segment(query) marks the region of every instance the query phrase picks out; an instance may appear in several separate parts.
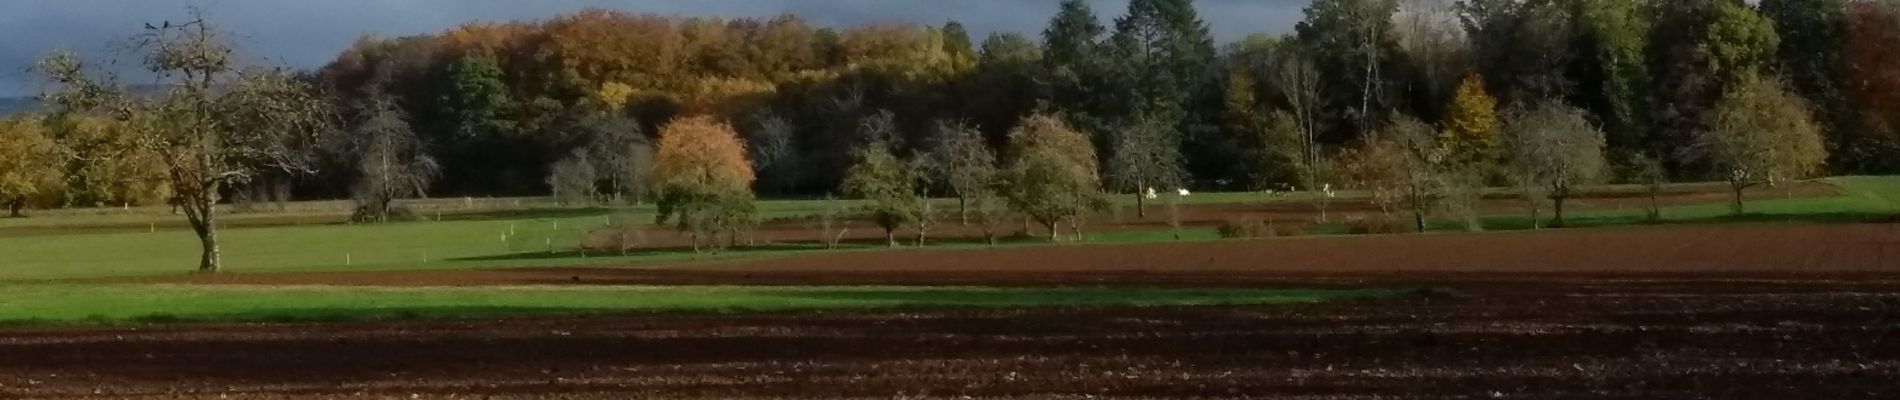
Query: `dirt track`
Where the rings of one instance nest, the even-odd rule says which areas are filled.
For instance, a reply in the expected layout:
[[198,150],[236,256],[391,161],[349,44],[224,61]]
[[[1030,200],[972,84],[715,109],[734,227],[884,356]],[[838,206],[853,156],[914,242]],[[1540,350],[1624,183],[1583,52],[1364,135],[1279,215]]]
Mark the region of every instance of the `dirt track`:
[[1886,253],[1900,237],[1892,226],[1866,225],[1751,225],[1211,242],[1205,243],[852,253],[637,269],[562,269],[366,274],[236,275],[191,278],[201,283],[478,285],[483,284],[712,283],[839,283],[1205,286],[1443,286],[1457,294],[1365,302],[1283,306],[1130,309],[918,310],[878,312],[716,315],[631,315],[606,318],[72,329],[0,329],[0,397],[219,398],[706,398],[1278,398],[1289,399],[1626,398],[1892,399],[1900,393],[1900,270]]

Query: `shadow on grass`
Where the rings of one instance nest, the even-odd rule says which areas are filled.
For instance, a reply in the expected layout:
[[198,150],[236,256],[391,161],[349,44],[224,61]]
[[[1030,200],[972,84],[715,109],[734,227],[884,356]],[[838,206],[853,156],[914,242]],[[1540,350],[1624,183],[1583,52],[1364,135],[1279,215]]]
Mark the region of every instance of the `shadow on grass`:
[[872,307],[1034,307],[1125,307],[1235,305],[1259,305],[1383,299],[1441,294],[1444,289],[1426,288],[1379,289],[1183,289],[1059,287],[1024,289],[962,289],[956,288],[885,290],[803,290],[772,294],[789,302],[804,303],[811,302],[853,304]]
[[[1666,214],[1664,219],[1652,221],[1642,216],[1629,216],[1566,218],[1565,224],[1557,225],[1548,218],[1541,220],[1536,228],[1590,228],[1619,226],[1662,225],[1701,225],[1735,223],[1780,223],[1797,222],[1820,223],[1870,223],[1894,221],[1895,214],[1872,212],[1816,212],[1812,213],[1752,213],[1686,218],[1669,218]],[[1503,231],[1530,230],[1534,228],[1528,216],[1488,216],[1481,221],[1486,230]],[[1455,221],[1433,221],[1428,224],[1428,231],[1457,231],[1463,229],[1463,225]]]
[[520,261],[592,258],[604,258],[668,256],[708,256],[738,254],[824,250],[823,246],[812,244],[771,244],[733,247],[718,251],[705,251],[695,252],[691,247],[675,247],[630,249],[624,252],[601,250],[569,250],[549,252],[545,251],[524,252],[496,255],[454,258],[449,261]]
[[594,217],[604,216],[619,213],[626,211],[612,208],[600,207],[586,207],[582,208],[539,208],[491,211],[468,213],[441,213],[441,221],[487,221],[533,219],[548,219]]

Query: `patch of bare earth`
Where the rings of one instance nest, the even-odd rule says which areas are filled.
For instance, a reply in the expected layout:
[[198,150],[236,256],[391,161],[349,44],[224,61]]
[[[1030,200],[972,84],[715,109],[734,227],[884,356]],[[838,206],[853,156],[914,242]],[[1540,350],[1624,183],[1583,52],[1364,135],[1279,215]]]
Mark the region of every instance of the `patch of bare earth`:
[[[1440,278],[1459,295],[1366,302],[1277,306],[1113,309],[928,310],[715,315],[634,315],[593,318],[369,323],[0,330],[0,397],[219,398],[704,398],[1272,398],[1276,399],[1651,398],[1893,398],[1900,390],[1900,282],[1885,277],[1815,275],[1807,278],[1695,280],[1600,276],[1541,280],[1506,272]],[[1397,284],[1367,277],[1362,284]]]

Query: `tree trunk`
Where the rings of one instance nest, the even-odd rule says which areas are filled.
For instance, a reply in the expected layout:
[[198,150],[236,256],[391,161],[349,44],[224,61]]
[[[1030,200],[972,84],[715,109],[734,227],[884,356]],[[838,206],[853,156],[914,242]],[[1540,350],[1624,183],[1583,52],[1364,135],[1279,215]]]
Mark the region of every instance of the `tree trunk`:
[[969,216],[967,204],[967,196],[959,195],[958,198],[959,216],[961,225],[965,226],[969,226]]
[[16,218],[20,218],[24,217],[25,199],[23,198],[15,198],[7,203],[10,217]]
[[886,229],[887,237],[887,242],[889,247],[894,248],[898,247],[898,244],[895,238],[894,230],[889,228]]
[[1417,232],[1422,233],[1426,231],[1426,227],[1424,217],[1423,219],[1424,211],[1416,208],[1412,211],[1414,211],[1415,226]]
[[1747,186],[1745,183],[1737,181],[1732,181],[1731,183],[1733,195],[1732,210],[1735,215],[1741,215],[1745,213],[1743,197],[1743,191]]
[[1059,235],[1058,221],[1052,220],[1045,223],[1047,228],[1050,232],[1050,242],[1060,242]]
[[1146,219],[1145,208],[1145,194],[1143,189],[1137,188],[1135,195],[1136,203],[1137,205],[1138,219]]
[[[1541,229],[1539,217],[1540,208],[1534,200],[1528,202],[1530,207],[1530,220],[1532,229],[1536,230]],[[1525,197],[1531,197],[1530,195]]]
[[206,189],[206,193],[193,196],[188,200],[189,204],[184,205],[188,219],[200,241],[202,246],[201,259],[198,272],[203,273],[218,273],[221,268],[221,253],[217,240],[215,208],[216,203],[211,193],[215,193],[215,187]]
[[1567,224],[1564,217],[1564,203],[1568,195],[1553,196],[1554,212],[1555,221],[1553,226],[1558,227],[1565,227]]

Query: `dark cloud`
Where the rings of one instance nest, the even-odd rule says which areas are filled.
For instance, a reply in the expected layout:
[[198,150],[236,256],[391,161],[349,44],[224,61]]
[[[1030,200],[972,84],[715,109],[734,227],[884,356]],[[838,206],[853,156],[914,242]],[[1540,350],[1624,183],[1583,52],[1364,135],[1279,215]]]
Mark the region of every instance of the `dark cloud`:
[[[901,21],[936,24],[949,19],[963,22],[975,36],[995,31],[1038,32],[1055,9],[1056,0],[569,0],[561,1],[481,0],[0,0],[0,96],[36,93],[40,84],[24,69],[48,51],[64,46],[94,58],[108,54],[115,39],[135,32],[145,22],[182,19],[189,5],[197,5],[239,37],[251,57],[301,68],[319,67],[361,34],[403,35],[436,32],[464,22],[480,20],[537,19],[594,6],[671,15],[741,17],[794,13],[822,25],[841,26],[880,21]],[[1290,30],[1306,0],[1199,0],[1196,5],[1220,41],[1230,41],[1254,32],[1284,32]],[[1126,0],[1094,0],[1094,6],[1107,22],[1125,8]],[[121,60],[127,71],[134,60]]]

